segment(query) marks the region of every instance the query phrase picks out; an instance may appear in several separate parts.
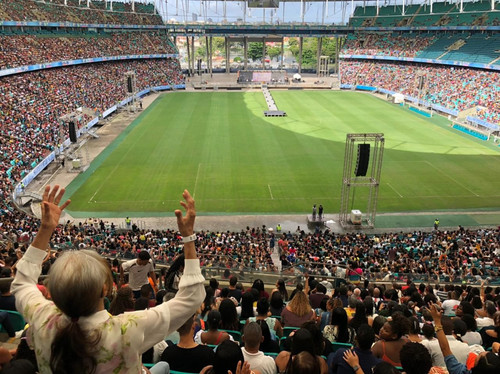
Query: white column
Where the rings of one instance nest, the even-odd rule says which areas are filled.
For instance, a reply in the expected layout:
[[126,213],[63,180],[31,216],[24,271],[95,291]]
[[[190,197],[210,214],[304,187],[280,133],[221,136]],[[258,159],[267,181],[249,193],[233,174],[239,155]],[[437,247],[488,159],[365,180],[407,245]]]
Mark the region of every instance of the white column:
[[131,4],[132,6],[132,12],[135,12],[135,0],[132,0]]
[[351,0],[351,18],[354,14],[354,0]]
[[463,11],[463,0],[460,0],[460,13],[464,12]]
[[434,13],[433,12],[433,0],[430,0],[430,14]]
[[403,0],[402,5],[402,14],[404,17],[405,13],[405,0]]
[[378,17],[379,13],[379,0],[377,0],[376,3],[376,14]]
[[90,0],[87,0],[87,8],[91,7],[90,6]]

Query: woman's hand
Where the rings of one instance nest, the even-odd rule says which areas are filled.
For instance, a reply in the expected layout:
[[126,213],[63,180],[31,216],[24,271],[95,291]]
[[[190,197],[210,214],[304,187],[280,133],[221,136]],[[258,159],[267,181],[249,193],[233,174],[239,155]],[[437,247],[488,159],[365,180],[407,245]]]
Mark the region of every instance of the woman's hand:
[[47,248],[52,234],[58,223],[63,210],[70,204],[70,200],[66,200],[60,207],[59,204],[64,194],[65,188],[59,189],[59,185],[57,185],[52,188],[46,185],[43,195],[41,206],[42,217],[40,227],[38,232],[32,243],[33,247],[43,250]]
[[180,203],[186,210],[186,214],[184,218],[180,209],[175,210],[175,214],[177,218],[178,227],[180,234],[184,237],[192,235],[194,232],[194,224],[196,215],[195,206],[195,201],[187,190],[184,190],[183,195],[184,201],[180,201]]
[[441,317],[442,317],[440,308],[438,311],[438,307],[436,304],[430,303],[429,304],[429,309],[435,325],[441,325]]
[[359,358],[356,353],[352,350],[346,350],[344,353],[343,357],[344,359],[349,365],[352,368],[359,366]]
[[63,210],[70,204],[70,200],[65,201],[60,207],[59,204],[65,192],[64,188],[60,189],[59,185],[55,185],[52,189],[49,185],[45,187],[43,195],[41,206],[42,219],[41,220],[41,229],[49,229],[53,231],[57,226],[59,224],[59,220]]

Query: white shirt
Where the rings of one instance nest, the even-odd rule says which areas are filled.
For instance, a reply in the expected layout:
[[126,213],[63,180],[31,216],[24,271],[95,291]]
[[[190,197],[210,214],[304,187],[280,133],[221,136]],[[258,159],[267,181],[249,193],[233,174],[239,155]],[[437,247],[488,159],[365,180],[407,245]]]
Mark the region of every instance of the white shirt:
[[455,313],[456,306],[457,307],[460,303],[460,301],[459,300],[451,299],[447,299],[449,300],[445,300],[442,304],[443,312],[444,315],[450,315]]
[[260,351],[256,353],[251,353],[247,352],[244,347],[241,348],[245,361],[249,362],[251,370],[257,370],[264,374],[277,374],[277,367],[274,358],[269,356],[265,356],[263,352]]
[[478,329],[483,327],[494,326],[495,324],[493,319],[489,317],[484,317],[482,318],[477,318],[476,320]]
[[[445,335],[448,340],[450,348],[457,361],[463,364],[466,364],[467,358],[470,352],[475,352],[477,353],[485,351],[481,346],[475,345],[470,346],[466,343],[461,342],[457,340],[454,336],[450,335]],[[438,366],[446,368],[446,364],[437,339],[430,341],[425,339],[420,343],[427,348],[432,358],[432,362],[433,366]]]
[[129,272],[129,285],[133,291],[140,291],[142,286],[149,283],[148,277],[150,272],[154,271],[153,264],[151,258],[146,265],[139,265],[136,259],[122,263],[123,270]]
[[[104,309],[86,317],[80,317],[78,323],[82,330],[90,332],[97,330],[102,336],[96,346],[97,374],[141,374],[141,355],[183,324],[188,316],[194,314],[205,298],[204,279],[201,273],[198,259],[194,260],[185,260],[185,269],[175,298],[149,309],[112,316]],[[43,374],[51,373],[50,366],[51,344],[59,329],[64,327],[70,322],[69,317],[63,314],[52,301],[45,299],[36,285],[41,271],[41,264],[47,253],[32,246],[31,245],[17,265],[17,273],[12,285],[12,292],[16,297],[16,306],[30,325],[27,335],[28,342],[35,351],[37,359],[39,372]]]

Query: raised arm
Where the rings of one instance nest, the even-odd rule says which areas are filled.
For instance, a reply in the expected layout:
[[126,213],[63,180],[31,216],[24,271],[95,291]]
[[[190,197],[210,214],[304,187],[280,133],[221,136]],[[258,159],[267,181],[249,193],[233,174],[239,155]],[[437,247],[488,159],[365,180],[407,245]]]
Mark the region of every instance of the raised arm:
[[51,235],[57,226],[63,210],[71,203],[69,199],[60,206],[59,205],[60,201],[61,201],[65,191],[64,187],[60,189],[59,185],[57,185],[51,190],[50,186],[46,186],[43,195],[41,206],[41,210],[42,216],[39,230],[32,243],[32,246],[45,251],[48,247]]
[[70,199],[59,206],[65,191],[57,185],[52,189],[47,185],[44,191],[41,206],[42,217],[39,229],[35,238],[23,257],[19,261],[16,266],[17,270],[15,278],[12,284],[12,292],[16,297],[16,308],[23,313],[24,317],[29,321],[32,317],[31,313],[32,309],[27,309],[28,306],[42,303],[47,301],[35,285],[41,272],[41,266],[48,253],[50,253],[49,243],[51,235],[57,226],[62,212],[69,205]]
[[453,354],[451,350],[447,339],[442,327],[441,320],[441,311],[438,311],[435,304],[430,304],[429,308],[434,321],[435,330],[436,332],[436,336],[438,340],[440,348],[444,357],[448,356]]
[[[184,190],[183,195],[184,201],[180,201],[180,203],[186,210],[186,214],[183,218],[182,211],[178,209],[174,211],[177,218],[177,222],[179,231],[183,238],[186,238],[194,234],[194,224],[196,215],[195,206],[195,201],[187,190]],[[198,259],[194,243],[195,239],[191,240],[193,241],[185,242],[184,247],[185,260],[192,259]]]

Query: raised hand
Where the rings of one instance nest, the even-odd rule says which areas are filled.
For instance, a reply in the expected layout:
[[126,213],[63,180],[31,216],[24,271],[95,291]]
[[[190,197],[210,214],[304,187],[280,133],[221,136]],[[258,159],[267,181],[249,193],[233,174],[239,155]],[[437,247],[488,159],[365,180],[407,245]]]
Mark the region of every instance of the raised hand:
[[64,188],[60,189],[59,185],[55,185],[52,189],[48,184],[45,188],[41,205],[41,211],[42,215],[41,224],[42,228],[49,229],[55,229],[59,223],[59,219],[61,215],[63,210],[70,204],[70,199],[66,200],[63,204],[59,206],[59,204],[65,192]]
[[43,250],[47,249],[52,233],[57,226],[62,212],[70,203],[70,200],[65,201],[62,205],[58,206],[64,194],[65,190],[64,188],[60,189],[58,185],[57,185],[52,188],[46,185],[43,195],[41,206],[42,218],[40,228],[32,243],[33,247]]
[[180,233],[183,237],[191,235],[194,233],[194,224],[196,215],[195,206],[195,202],[188,190],[184,190],[183,195],[184,200],[179,202],[186,211],[186,215],[183,217],[182,211],[178,209],[174,212],[177,218],[178,229]]

